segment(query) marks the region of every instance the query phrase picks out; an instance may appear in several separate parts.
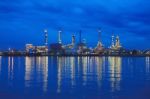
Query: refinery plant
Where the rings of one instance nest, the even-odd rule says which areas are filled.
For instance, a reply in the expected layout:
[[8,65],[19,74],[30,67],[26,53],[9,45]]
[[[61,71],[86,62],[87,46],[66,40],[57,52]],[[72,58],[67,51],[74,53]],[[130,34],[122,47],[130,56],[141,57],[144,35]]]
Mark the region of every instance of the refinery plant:
[[76,36],[72,34],[71,43],[66,45],[62,43],[62,38],[61,40],[62,32],[60,29],[58,32],[58,42],[54,43],[48,44],[48,30],[44,30],[44,44],[41,46],[35,46],[32,44],[26,44],[25,47],[25,51],[21,54],[28,55],[63,55],[67,56],[72,55],[70,56],[81,55],[85,55],[94,56],[98,55],[98,56],[102,55],[109,56],[126,56],[130,55],[141,56],[145,55],[148,56],[150,55],[150,50],[143,51],[137,50],[128,50],[122,47],[119,36],[116,36],[112,35],[112,39],[111,42],[112,42],[109,48],[106,48],[103,44],[101,40],[101,32],[102,31],[98,30],[99,37],[97,44],[98,45],[94,47],[96,48],[89,48],[86,43],[85,40],[82,40],[82,33],[80,30],[79,35],[79,41],[76,41]]
[[44,33],[43,44],[43,45],[36,46],[31,43],[25,45],[25,49],[23,50],[15,50],[11,48],[5,51],[0,51],[0,56],[150,56],[150,49],[144,50],[144,51],[133,49],[135,50],[129,50],[123,47],[121,43],[120,44],[120,39],[118,35],[116,36],[112,35],[111,38],[111,44],[108,48],[103,45],[101,38],[101,32],[99,29],[98,32],[97,32],[99,36],[98,35],[98,40],[97,44],[94,48],[90,48],[88,47],[85,39],[82,39],[82,33],[80,30],[79,34],[79,38],[78,36],[79,41],[76,40],[76,36],[74,35],[70,38],[71,42],[68,44],[63,44],[62,41],[62,32],[60,29],[58,32],[58,36],[59,37],[55,38],[59,40],[55,43],[48,43],[48,30],[45,29],[43,33]]

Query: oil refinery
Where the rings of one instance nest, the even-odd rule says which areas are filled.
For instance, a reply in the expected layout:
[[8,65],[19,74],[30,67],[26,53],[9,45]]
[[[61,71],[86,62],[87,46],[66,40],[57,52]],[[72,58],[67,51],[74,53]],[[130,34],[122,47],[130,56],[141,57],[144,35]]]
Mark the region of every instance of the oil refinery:
[[60,29],[58,32],[58,41],[55,43],[48,43],[48,31],[46,28],[43,33],[44,33],[43,45],[36,46],[31,43],[25,45],[25,50],[23,51],[14,51],[14,50],[9,48],[9,50],[8,51],[0,52],[1,57],[2,56],[9,55],[21,55],[28,56],[26,55],[33,56],[31,55],[51,56],[86,56],[150,56],[150,50],[141,51],[139,50],[130,50],[126,49],[121,45],[119,36],[117,34],[116,36],[112,35],[111,40],[111,44],[108,48],[103,45],[101,37],[101,30],[98,30],[98,40],[97,45],[93,48],[89,48],[87,45],[86,41],[83,39],[82,38],[82,31],[79,32],[79,41],[76,41],[76,36],[73,34],[72,33],[71,41],[70,43],[65,45],[65,44],[62,43],[62,32]]
[[102,43],[101,38],[101,32],[102,31],[98,30],[99,37],[98,37],[99,39],[96,47],[94,48],[88,48],[88,47],[84,39],[82,41],[82,33],[80,30],[79,35],[79,40],[77,43],[76,38],[75,34],[74,36],[73,34],[71,40],[70,44],[68,44],[64,45],[62,42],[62,32],[60,29],[58,32],[58,42],[50,44],[48,44],[48,31],[46,30],[44,30],[44,35],[45,33],[44,40],[45,41],[44,44],[41,46],[42,45],[38,46],[33,46],[33,44],[26,44],[26,53],[29,54],[42,54],[59,55],[88,55],[86,54],[104,55],[109,53],[111,54],[116,52],[120,52],[124,51],[122,45],[121,47],[119,36],[115,36],[117,37],[115,39],[113,35],[112,38],[112,44],[110,48],[105,48]]

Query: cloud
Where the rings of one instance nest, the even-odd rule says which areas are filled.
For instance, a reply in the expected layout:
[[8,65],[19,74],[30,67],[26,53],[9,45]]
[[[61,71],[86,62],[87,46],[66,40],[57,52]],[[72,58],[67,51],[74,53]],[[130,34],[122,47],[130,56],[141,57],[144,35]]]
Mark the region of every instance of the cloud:
[[[105,34],[102,35],[106,37],[106,39],[110,39],[108,37],[113,33],[109,33],[113,31],[118,32],[121,37],[124,37],[131,40],[130,38],[134,37],[135,39],[141,37],[145,40],[150,41],[150,18],[149,20],[150,14],[149,12],[150,6],[149,7],[150,1],[144,0],[133,0],[129,2],[128,0],[78,0],[74,1],[66,0],[27,0],[21,1],[23,0],[0,0],[0,19],[1,25],[0,30],[3,32],[7,32],[7,34],[9,34],[13,33],[13,35],[17,36],[17,31],[22,31],[22,35],[32,36],[35,35],[31,32],[36,32],[41,31],[42,28],[48,28],[50,32],[52,32],[56,31],[56,33],[52,33],[51,36],[56,36],[57,30],[61,27],[62,29],[63,27],[66,32],[77,32],[81,29],[86,32],[90,35],[92,33],[93,37],[89,36],[85,36],[89,39],[87,40],[91,40],[98,35],[96,33],[97,28],[101,27],[105,33]],[[150,47],[150,45],[145,45],[146,47]],[[130,37],[129,39],[128,34],[131,34]],[[70,40],[66,38],[64,38],[68,41]],[[1,37],[4,34],[0,34]],[[33,40],[33,37],[29,38]],[[126,44],[127,46],[127,42],[123,42]],[[139,42],[144,40],[143,40],[139,40]],[[96,39],[95,42],[97,42]]]

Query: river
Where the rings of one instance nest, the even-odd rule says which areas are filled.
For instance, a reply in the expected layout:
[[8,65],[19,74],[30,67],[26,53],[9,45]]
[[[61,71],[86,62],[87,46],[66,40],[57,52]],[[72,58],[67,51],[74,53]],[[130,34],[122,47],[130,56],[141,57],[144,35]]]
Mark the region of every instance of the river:
[[4,57],[0,56],[0,95],[1,99],[42,99],[134,99],[132,98],[139,99],[150,99],[150,57],[87,57],[50,57],[46,56],[38,57]]

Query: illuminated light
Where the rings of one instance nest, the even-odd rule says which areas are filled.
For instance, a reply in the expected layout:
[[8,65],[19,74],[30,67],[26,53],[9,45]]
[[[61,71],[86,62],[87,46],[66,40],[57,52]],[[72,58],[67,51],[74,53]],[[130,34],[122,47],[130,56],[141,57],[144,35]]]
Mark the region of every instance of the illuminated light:
[[103,63],[102,68],[104,72],[105,70],[105,68],[106,64],[105,66],[106,62],[106,57],[103,57],[102,59]]
[[[60,93],[61,91],[61,86],[62,80],[63,78],[61,77],[71,76],[70,75],[66,75],[68,72],[66,67],[67,63],[67,61],[66,57],[57,57],[57,61],[58,71],[57,75],[58,73],[57,78],[58,78],[57,83],[57,92]],[[63,76],[62,75],[63,73]]]
[[79,55],[77,58],[78,62],[77,67],[78,65],[78,73],[80,69],[80,65],[81,61]]
[[101,86],[102,74],[102,69],[103,65],[102,67],[103,63],[103,58],[101,57],[96,57],[95,64],[96,62],[96,68],[97,66],[96,70],[97,76],[97,80],[98,86]]
[[[25,81],[25,85],[26,87],[30,87],[32,84],[29,82],[33,80],[32,74],[33,75],[35,73],[37,74],[36,79],[37,81],[42,83],[42,87],[44,92],[48,91],[47,90],[48,82],[48,57],[46,56],[42,56],[44,57],[25,57],[25,79],[24,77]],[[40,75],[44,75],[43,76],[41,79]]]
[[146,57],[146,72],[149,73],[150,71],[150,57]]
[[31,78],[33,66],[34,65],[33,62],[34,60],[35,62],[34,57],[25,57],[25,85],[26,87],[30,87],[31,85],[29,81],[32,80],[32,76]]
[[13,79],[14,73],[13,68],[14,70],[14,57],[12,57],[11,62],[11,79]]
[[2,66],[1,68],[2,64],[2,56],[0,56],[0,74],[1,72]]
[[36,57],[36,66],[40,68],[41,64],[41,60],[42,61],[40,56],[38,57]]
[[8,66],[12,65],[11,64],[10,59],[10,55],[8,58]]
[[108,57],[109,64],[110,66],[109,65],[110,73],[110,78],[112,91],[119,90],[120,90],[120,86],[121,74],[121,66],[122,62],[121,57]]
[[13,71],[14,63],[14,57],[12,57],[11,62],[12,66],[10,67],[12,67],[12,71]]
[[10,57],[9,55],[8,60],[8,78],[9,80],[13,80],[13,79],[14,73],[13,75],[14,71],[13,72],[14,64],[14,57]]
[[45,46],[48,46],[48,30],[46,29],[44,30],[45,36],[45,40],[44,38],[45,42]]
[[31,58],[30,57],[26,57],[25,60],[25,80],[30,80],[30,72],[31,74],[30,70],[31,72],[31,66],[32,62],[31,64]]
[[109,69],[110,76],[111,86],[113,92],[115,88],[115,69],[114,71],[115,63],[115,57],[108,57],[109,63],[109,67],[110,71]]
[[83,70],[83,85],[86,85],[87,81],[87,71],[88,73],[87,69],[88,70],[87,57],[82,57]]
[[42,64],[43,68],[43,76],[44,74],[43,81],[43,91],[46,92],[47,91],[48,81],[48,56],[44,56],[46,57],[42,57],[42,62],[43,66]]
[[62,69],[62,62],[60,57],[57,57],[58,67],[58,72],[57,79],[58,77],[57,84],[57,93],[60,93],[61,91],[61,80],[62,80],[61,76],[62,72],[61,73]]
[[10,77],[10,67],[11,63],[10,56],[8,58],[8,80]]
[[[87,71],[89,72],[93,72],[95,65],[95,60],[94,56],[90,62],[89,56],[87,59]],[[93,66],[94,64],[94,68]]]
[[62,44],[60,43],[62,43],[61,39],[61,35],[62,31],[58,31],[58,43]]
[[45,28],[44,32],[48,32],[47,28],[46,30]]
[[75,85],[75,76],[74,78],[75,74],[75,57],[70,57],[70,61],[71,71],[71,81],[72,85]]

